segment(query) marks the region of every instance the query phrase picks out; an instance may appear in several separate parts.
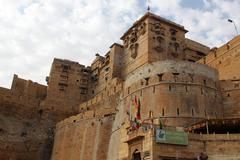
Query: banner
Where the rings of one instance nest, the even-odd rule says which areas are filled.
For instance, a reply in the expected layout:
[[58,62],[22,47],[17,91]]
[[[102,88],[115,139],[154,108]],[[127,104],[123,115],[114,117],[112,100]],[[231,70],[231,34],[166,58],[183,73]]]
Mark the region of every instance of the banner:
[[188,134],[185,132],[175,131],[171,131],[160,129],[156,129],[156,142],[161,143],[171,144],[182,145],[188,145]]

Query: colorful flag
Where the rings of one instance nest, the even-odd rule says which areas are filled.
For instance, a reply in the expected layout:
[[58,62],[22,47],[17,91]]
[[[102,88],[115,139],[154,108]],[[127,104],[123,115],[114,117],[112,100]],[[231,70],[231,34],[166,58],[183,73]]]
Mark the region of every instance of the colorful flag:
[[130,105],[129,103],[127,114],[129,115],[129,119],[132,127],[132,129],[137,129],[141,127],[141,106],[140,99],[135,96],[132,100],[131,98]]

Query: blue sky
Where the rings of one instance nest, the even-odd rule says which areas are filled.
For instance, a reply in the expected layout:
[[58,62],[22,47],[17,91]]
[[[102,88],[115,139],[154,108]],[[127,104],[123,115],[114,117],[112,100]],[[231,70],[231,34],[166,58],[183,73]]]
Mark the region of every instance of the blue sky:
[[[52,61],[54,57],[73,60],[89,66],[97,52],[103,55],[108,51],[110,45],[116,42],[121,43],[120,38],[123,33],[139,18],[146,13],[147,5],[147,1],[143,0],[20,0],[0,0],[0,82],[0,86],[6,87],[10,87],[12,79],[14,73],[25,79],[29,79],[46,85],[45,78],[49,73]],[[226,20],[230,18],[236,22],[238,28],[240,28],[240,0],[150,0],[151,11],[156,14],[185,26],[188,31],[186,37],[200,42],[211,47],[218,46],[228,41],[236,35],[233,25]]]
[[182,0],[181,4],[183,7],[196,9],[200,9],[204,7],[204,1],[202,0]]

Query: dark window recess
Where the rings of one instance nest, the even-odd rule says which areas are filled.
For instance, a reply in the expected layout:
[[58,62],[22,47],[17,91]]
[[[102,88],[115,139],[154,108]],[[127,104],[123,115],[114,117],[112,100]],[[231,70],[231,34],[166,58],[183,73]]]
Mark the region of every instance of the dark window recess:
[[22,137],[26,137],[27,135],[27,133],[26,132],[22,132],[20,136]]
[[128,87],[127,92],[129,95],[130,93],[130,87]]
[[202,57],[207,56],[203,53],[198,51],[196,52],[197,54],[198,55]]
[[151,109],[149,112],[149,118],[152,118],[153,117],[153,113]]
[[195,60],[189,59],[187,60],[190,62],[195,62]]
[[90,69],[84,68],[80,71],[84,73],[89,73],[91,71],[89,70]]
[[155,93],[155,86],[153,86],[153,93]]
[[177,30],[171,28],[170,31],[171,36],[176,36]]
[[228,92],[227,97],[230,97],[230,93],[229,94]]
[[163,74],[157,74],[157,75],[159,79],[159,83],[160,82],[163,80]]
[[92,94],[94,94],[94,90],[92,90]]
[[69,72],[67,71],[71,70],[71,66],[69,65],[63,64],[61,65],[62,71],[63,72]]
[[116,91],[116,87],[114,87],[113,91],[114,89],[114,94]]
[[60,83],[57,85],[67,87],[69,85],[65,83]]
[[169,91],[173,90],[172,89],[171,85],[169,85]]
[[205,109],[204,111],[205,117],[207,117],[207,113]]
[[79,90],[80,88],[80,94],[87,94],[88,89],[84,87],[80,87]]
[[145,79],[145,85],[147,86],[149,83],[149,77],[143,79]]
[[204,85],[208,85],[207,84],[206,80],[203,80]]
[[165,114],[165,111],[163,107],[162,109],[162,116],[166,115]]
[[0,128],[0,134],[3,133],[4,133],[4,129]]
[[186,92],[190,91],[188,90],[188,86],[186,84],[185,88]]
[[180,111],[178,107],[177,109],[177,116],[181,115],[180,114]]
[[194,116],[194,109],[192,107],[192,116]]
[[109,67],[106,67],[105,70],[107,73],[109,71]]
[[43,110],[41,108],[39,111],[38,109],[38,113],[41,117],[43,113]]

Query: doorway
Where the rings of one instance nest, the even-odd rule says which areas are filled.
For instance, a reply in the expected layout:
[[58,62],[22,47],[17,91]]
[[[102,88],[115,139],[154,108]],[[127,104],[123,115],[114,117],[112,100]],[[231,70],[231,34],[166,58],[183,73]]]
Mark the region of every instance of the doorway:
[[141,153],[139,152],[134,152],[132,158],[133,156],[132,160],[141,160]]

